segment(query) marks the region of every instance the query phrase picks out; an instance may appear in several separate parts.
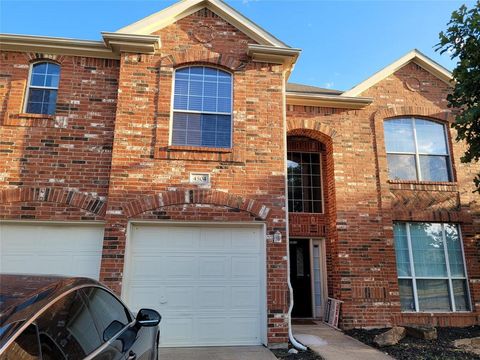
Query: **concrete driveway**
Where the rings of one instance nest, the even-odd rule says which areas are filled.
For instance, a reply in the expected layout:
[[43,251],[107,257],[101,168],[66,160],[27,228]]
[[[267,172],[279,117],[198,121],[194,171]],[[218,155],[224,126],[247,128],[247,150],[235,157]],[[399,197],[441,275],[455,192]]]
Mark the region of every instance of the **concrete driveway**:
[[238,347],[208,347],[186,348],[160,348],[160,353],[159,360],[180,360],[178,359],[187,360],[277,360],[277,358],[266,348],[262,346],[240,346]]

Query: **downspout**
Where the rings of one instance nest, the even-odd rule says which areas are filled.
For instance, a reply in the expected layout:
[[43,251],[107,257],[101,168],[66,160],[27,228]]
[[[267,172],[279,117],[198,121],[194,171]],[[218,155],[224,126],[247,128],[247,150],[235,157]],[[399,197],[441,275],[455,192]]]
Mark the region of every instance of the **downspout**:
[[286,108],[286,86],[287,78],[285,70],[283,76],[283,84],[282,88],[283,102],[283,122],[284,134],[283,138],[284,144],[284,162],[285,196],[286,228],[286,234],[285,239],[287,251],[287,281],[289,292],[289,307],[287,315],[288,317],[288,333],[289,339],[292,345],[297,349],[302,351],[306,351],[307,347],[302,344],[294,338],[292,330],[291,318],[291,314],[294,306],[293,289],[290,279],[290,263],[289,240],[289,227],[288,204],[288,179],[287,160],[287,131]]

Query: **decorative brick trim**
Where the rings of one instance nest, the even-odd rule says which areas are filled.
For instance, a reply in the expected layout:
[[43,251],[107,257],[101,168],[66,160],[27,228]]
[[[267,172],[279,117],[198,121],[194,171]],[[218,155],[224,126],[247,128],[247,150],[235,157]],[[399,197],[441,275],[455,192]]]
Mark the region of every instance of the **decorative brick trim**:
[[455,121],[455,115],[450,111],[442,110],[438,108],[434,107],[408,106],[396,106],[378,110],[375,114],[375,121],[380,120],[382,121],[388,118],[403,116],[415,116],[426,117],[437,120],[451,123]]
[[46,53],[31,52],[29,53],[24,53],[25,58],[30,62],[34,62],[43,60],[47,61],[47,60],[56,62],[60,64],[62,64],[66,57],[63,55],[52,54]]
[[268,216],[270,212],[270,208],[255,200],[219,191],[198,189],[192,190],[185,190],[165,191],[145,196],[141,198],[130,202],[123,206],[124,212],[128,219],[144,212],[157,209],[168,206],[192,204],[206,204],[210,205],[223,206],[248,212],[252,214],[256,217],[265,220]]
[[[291,120],[287,120],[287,129],[288,135],[294,135],[307,136],[315,139],[322,142],[331,142],[337,135],[337,133],[332,127],[314,119],[303,119],[300,121],[293,119],[289,119]],[[314,131],[309,134],[308,130]],[[304,133],[301,133],[303,129]]]
[[231,71],[235,71],[243,68],[246,65],[233,55],[219,54],[203,47],[200,48],[196,47],[192,47],[183,51],[179,51],[162,58],[162,66],[169,66],[175,67],[191,65],[195,64],[200,65],[204,64],[209,65],[213,65],[223,67]]
[[96,215],[102,216],[105,214],[106,206],[106,202],[100,198],[74,190],[59,188],[53,188],[43,187],[33,188],[24,188],[6,189],[0,190],[0,204],[19,202],[51,202],[80,208]]

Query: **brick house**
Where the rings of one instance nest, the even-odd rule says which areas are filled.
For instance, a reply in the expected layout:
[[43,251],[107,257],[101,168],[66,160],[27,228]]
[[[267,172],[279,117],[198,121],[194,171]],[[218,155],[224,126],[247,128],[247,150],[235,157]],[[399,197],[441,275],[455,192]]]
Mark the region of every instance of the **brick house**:
[[142,306],[156,308],[162,313],[162,344],[168,346],[265,344],[284,347],[288,340],[290,294],[288,274],[293,288],[293,317],[321,318],[327,296],[343,300],[340,322],[341,328],[390,326],[394,324],[429,324],[441,326],[477,325],[480,313],[480,206],[471,181],[479,166],[459,162],[466,145],[454,141],[455,133],[448,125],[455,119],[446,102],[452,74],[419,52],[414,50],[347,92],[287,83],[300,52],[279,40],[219,0],[185,0],[113,33],[102,33],[103,42],[5,34],[0,36],[0,271],[69,274],[96,277],[116,291],[134,310]]

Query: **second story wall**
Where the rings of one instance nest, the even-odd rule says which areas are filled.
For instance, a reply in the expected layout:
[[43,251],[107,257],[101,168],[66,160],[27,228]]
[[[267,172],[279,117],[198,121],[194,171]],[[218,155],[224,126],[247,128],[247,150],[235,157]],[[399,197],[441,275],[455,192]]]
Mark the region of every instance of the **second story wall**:
[[[60,220],[65,218],[76,220],[89,218],[94,219],[101,217],[92,202],[91,211],[81,210],[77,207],[67,205],[75,195],[79,202],[85,199],[104,201],[107,195],[108,188],[118,85],[119,61],[113,60],[32,53],[2,52],[0,64],[0,90],[1,94],[0,111],[0,187],[5,197],[15,201],[5,205],[1,212],[6,217],[11,218]],[[59,65],[60,71],[55,112],[48,115],[26,113],[26,102],[28,97],[32,65],[46,62]],[[22,197],[25,201],[19,203],[17,197]]]
[[[158,32],[162,41],[162,47],[157,55],[123,54],[121,62],[119,102],[117,112],[110,192],[111,205],[115,207],[118,202],[146,193],[170,189],[197,188],[189,183],[190,172],[210,173],[211,177],[211,189],[260,200],[281,209],[284,201],[284,178],[283,79],[283,66],[252,62],[247,55],[247,46],[252,40],[209,10],[204,9],[182,19]],[[172,140],[173,119],[173,95],[175,71],[189,66],[202,66],[223,71],[231,75],[232,83],[232,139],[231,146],[220,147],[196,145],[176,145]]]

